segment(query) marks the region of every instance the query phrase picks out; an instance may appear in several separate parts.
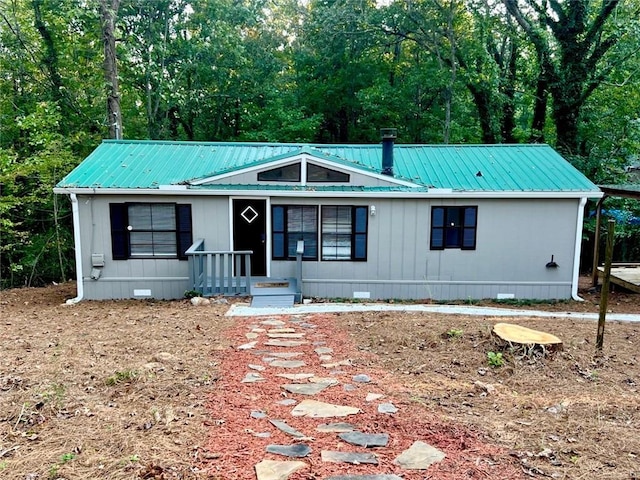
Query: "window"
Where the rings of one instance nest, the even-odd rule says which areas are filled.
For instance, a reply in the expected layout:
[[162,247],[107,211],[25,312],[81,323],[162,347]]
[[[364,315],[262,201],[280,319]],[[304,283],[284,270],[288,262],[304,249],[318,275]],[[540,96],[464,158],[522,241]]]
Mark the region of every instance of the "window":
[[297,242],[304,239],[304,248],[303,259],[308,260],[317,260],[318,256],[318,247],[317,206],[273,206],[272,211],[273,251],[272,256],[274,260],[295,260],[296,256]]
[[457,248],[470,250],[474,250],[476,246],[477,206],[465,206],[463,207],[432,207],[431,230],[431,250],[438,250],[450,248]]
[[367,255],[367,218],[368,206],[322,206],[322,260],[337,261],[366,261]]
[[296,164],[289,165],[269,170],[263,171],[258,173],[258,181],[287,182],[300,182],[301,176],[301,167],[300,162]]
[[308,163],[307,166],[307,182],[313,183],[315,182],[349,183],[350,177],[348,174],[331,169]]
[[124,203],[122,204],[110,204],[111,235],[112,241],[112,252],[114,260],[122,260],[130,258],[173,258],[186,259],[184,253],[192,243],[191,222],[191,206],[187,204],[181,205],[170,203]]

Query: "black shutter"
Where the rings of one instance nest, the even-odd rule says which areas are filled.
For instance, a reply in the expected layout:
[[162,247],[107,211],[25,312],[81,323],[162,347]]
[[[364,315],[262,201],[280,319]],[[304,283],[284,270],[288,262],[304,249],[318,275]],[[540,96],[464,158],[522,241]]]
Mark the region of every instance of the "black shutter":
[[191,204],[176,204],[176,222],[177,244],[177,255],[180,260],[188,260],[184,252],[193,244],[192,233],[192,227]]
[[127,228],[128,224],[127,205],[123,203],[121,204],[111,203],[113,204],[109,204],[110,210],[111,235],[112,247],[112,256],[114,260],[126,260],[129,256],[129,249],[128,232]]

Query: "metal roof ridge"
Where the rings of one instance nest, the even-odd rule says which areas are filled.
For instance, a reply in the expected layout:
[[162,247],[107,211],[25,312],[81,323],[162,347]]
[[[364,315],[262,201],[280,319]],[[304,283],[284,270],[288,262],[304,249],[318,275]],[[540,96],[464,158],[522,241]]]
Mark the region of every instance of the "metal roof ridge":
[[[262,142],[240,141],[207,141],[173,140],[135,139],[103,139],[101,143],[112,144],[146,144],[165,145],[220,146],[275,147],[297,147],[301,149],[322,149],[345,148],[374,148],[381,147],[381,143],[338,143],[292,142]],[[550,147],[550,145],[545,143],[513,143],[491,144],[474,143],[444,144],[426,144],[404,143],[395,142],[394,147],[399,148],[414,148],[418,147],[425,148],[476,148],[480,147],[485,148],[542,147]]]

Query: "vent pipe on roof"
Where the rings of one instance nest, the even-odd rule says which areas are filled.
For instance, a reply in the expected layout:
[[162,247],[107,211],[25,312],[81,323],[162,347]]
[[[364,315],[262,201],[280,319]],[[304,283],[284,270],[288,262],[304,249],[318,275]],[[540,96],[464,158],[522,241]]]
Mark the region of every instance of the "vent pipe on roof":
[[384,128],[380,131],[382,139],[382,174],[392,176],[394,175],[393,170],[393,158],[394,142],[397,137],[397,129],[393,128]]

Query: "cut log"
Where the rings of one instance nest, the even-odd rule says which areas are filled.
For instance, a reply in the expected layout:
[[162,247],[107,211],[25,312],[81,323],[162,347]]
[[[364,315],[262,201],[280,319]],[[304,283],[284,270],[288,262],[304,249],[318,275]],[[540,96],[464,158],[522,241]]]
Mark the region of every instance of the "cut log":
[[549,351],[558,351],[563,349],[563,342],[556,336],[548,333],[531,329],[513,324],[503,323],[499,323],[494,326],[493,331],[494,335],[511,345],[521,345],[530,347],[538,345]]

